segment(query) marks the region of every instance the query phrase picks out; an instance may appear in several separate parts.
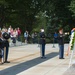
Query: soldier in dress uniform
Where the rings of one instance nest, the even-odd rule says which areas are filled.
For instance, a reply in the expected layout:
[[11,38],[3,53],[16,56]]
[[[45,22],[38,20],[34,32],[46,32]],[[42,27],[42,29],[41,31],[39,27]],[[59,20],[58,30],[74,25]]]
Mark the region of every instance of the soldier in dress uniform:
[[6,52],[5,50],[5,56],[4,63],[11,63],[8,61],[8,57],[9,47],[9,42],[10,34],[9,34],[7,29],[6,28],[4,34],[3,32],[3,37],[5,40],[5,48]]
[[46,45],[45,36],[44,29],[41,29],[40,36],[40,42],[39,40],[41,54],[41,58],[46,58],[45,55],[45,43]]
[[59,59],[64,59],[64,37],[65,35],[63,33],[63,29],[61,27],[59,30],[58,38],[59,50]]

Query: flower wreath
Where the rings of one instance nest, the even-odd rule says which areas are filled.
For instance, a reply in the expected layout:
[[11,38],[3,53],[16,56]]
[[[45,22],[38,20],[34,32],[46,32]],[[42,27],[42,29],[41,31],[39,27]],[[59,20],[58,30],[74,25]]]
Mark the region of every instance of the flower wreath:
[[75,41],[75,28],[73,28],[71,32],[71,40],[70,38],[71,49],[69,50],[73,50]]

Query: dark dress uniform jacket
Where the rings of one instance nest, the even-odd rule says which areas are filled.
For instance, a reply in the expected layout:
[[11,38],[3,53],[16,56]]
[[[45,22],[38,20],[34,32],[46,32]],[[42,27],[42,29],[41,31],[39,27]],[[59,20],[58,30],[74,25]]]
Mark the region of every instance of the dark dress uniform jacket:
[[59,34],[58,37],[58,41],[59,45],[64,45],[64,35],[63,34]]
[[40,39],[39,44],[46,44],[45,37],[45,33],[44,32],[40,32]]
[[0,49],[3,49],[4,47],[4,45],[5,41],[3,41],[0,37]]
[[5,46],[9,47],[9,43],[8,39],[10,38],[10,34],[6,32],[4,34],[3,32],[3,37],[5,40]]

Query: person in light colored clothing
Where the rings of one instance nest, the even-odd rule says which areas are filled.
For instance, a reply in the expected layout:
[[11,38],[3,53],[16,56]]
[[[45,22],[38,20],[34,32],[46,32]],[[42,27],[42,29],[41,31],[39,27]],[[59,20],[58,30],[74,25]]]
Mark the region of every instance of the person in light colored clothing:
[[25,31],[24,34],[25,42],[27,45],[28,41],[28,35],[29,37],[28,31]]
[[17,40],[18,33],[16,29],[16,27],[13,32],[13,39],[12,37],[14,45],[16,45],[16,38]]

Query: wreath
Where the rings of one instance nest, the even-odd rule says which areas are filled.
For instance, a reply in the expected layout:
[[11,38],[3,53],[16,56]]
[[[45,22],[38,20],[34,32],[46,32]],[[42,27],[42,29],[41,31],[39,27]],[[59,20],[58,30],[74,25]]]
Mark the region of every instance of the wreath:
[[71,32],[71,41],[70,39],[71,43],[70,41],[71,46],[71,50],[73,50],[75,42],[75,28],[73,28]]

